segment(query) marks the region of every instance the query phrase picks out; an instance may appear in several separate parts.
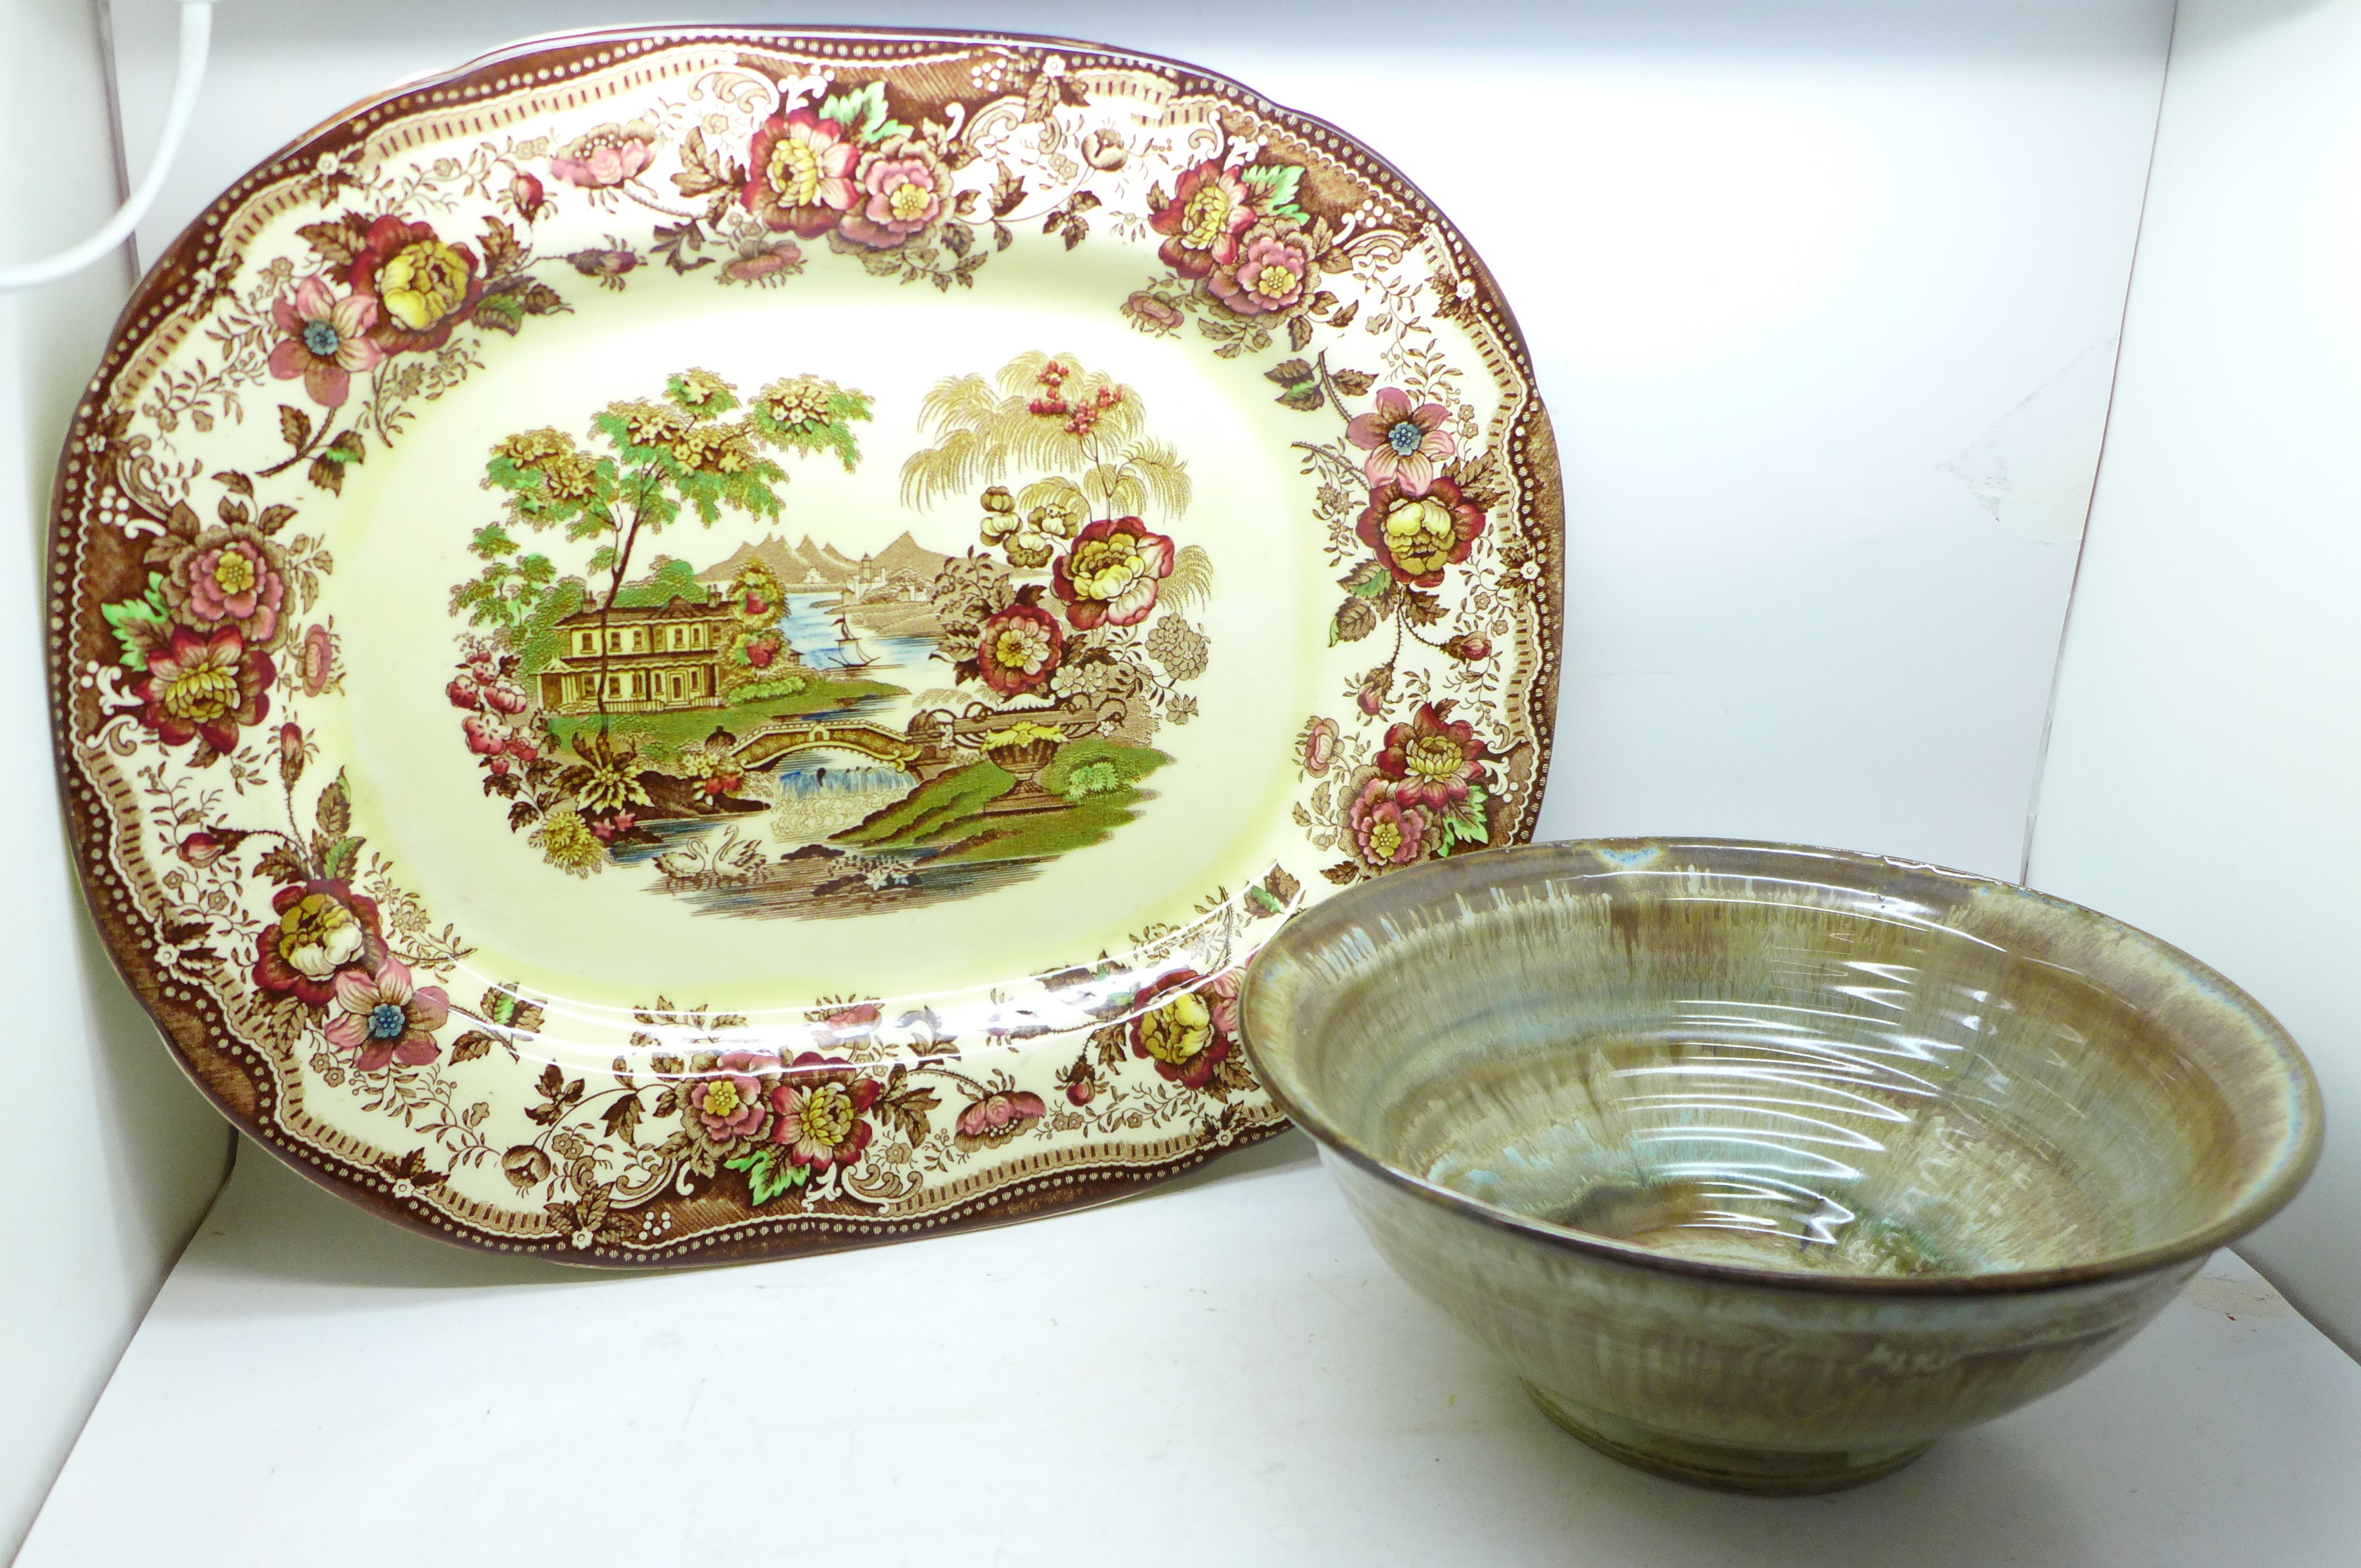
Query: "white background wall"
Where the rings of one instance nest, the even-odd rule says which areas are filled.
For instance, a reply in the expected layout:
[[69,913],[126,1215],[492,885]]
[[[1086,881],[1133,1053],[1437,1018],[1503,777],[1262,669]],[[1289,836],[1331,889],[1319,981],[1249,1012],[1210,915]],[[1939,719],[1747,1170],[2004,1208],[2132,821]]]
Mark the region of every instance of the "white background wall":
[[2361,4],[2354,0],[2183,0],[2109,441],[2065,658],[2031,866],[2036,884],[2119,915],[2203,957],[2271,1008],[2309,1053],[2329,1102],[2328,1142],[2319,1172],[2294,1206],[2240,1249],[2351,1352],[2361,1349]]
[[[1198,0],[1130,13],[1069,0],[908,0],[887,10],[837,3],[796,8],[796,19],[970,25],[1104,38],[1200,62],[1347,127],[1396,162],[1454,215],[1497,271],[1531,338],[1569,469],[1568,666],[1545,833],[1705,832],[1831,842],[2014,875],[2129,269],[2169,28],[2169,0],[1547,0],[1442,7],[1397,0],[1285,8],[1262,0]],[[200,126],[142,240],[148,257],[243,169],[355,98],[523,34],[660,16],[645,0],[412,0],[396,6],[225,0]],[[72,994],[73,1028],[48,1029],[44,1067],[75,1105],[56,1146],[7,1155],[40,1169],[97,1169],[94,1146],[217,1162],[219,1136],[134,1021],[90,1047],[71,954],[10,945],[27,995]],[[8,51],[27,83],[10,115],[67,104],[30,138],[51,160],[0,159],[0,179],[41,179],[66,190],[8,188],[1,210],[98,215],[104,167],[85,44]],[[0,345],[0,374],[36,378],[9,500],[31,531],[72,381],[95,357],[103,328],[47,301],[16,331],[64,336],[38,353]],[[0,1319],[0,1376],[48,1379],[42,1443],[0,1457],[0,1482],[30,1496],[121,1329],[64,1342],[39,1318]],[[170,92],[172,0],[114,0],[132,171],[142,169]],[[38,693],[27,686],[9,799],[40,828],[49,904],[19,899],[54,946],[67,926]],[[110,1268],[116,1323],[137,1295],[114,1219],[78,1199],[57,1212],[82,1237],[33,1254],[49,1272]],[[100,1111],[129,1101],[178,1122],[172,1135],[99,1137]],[[75,32],[76,0],[0,0],[12,26]],[[32,655],[31,579],[9,577],[0,620]],[[102,961],[83,957],[89,991],[118,997]],[[130,1228],[149,1237],[177,1234],[152,1206]]]
[[[66,859],[49,744],[38,575],[53,464],[79,386],[95,364],[131,279],[126,265],[115,261],[35,294],[0,295],[0,817],[12,827],[0,917],[0,1059],[8,1131],[0,1143],[0,1189],[9,1199],[0,1266],[0,1559],[9,1555],[131,1332],[227,1168],[228,1130],[185,1081],[97,947]],[[0,263],[29,258],[94,229],[118,201],[94,12],[80,0],[0,0],[0,146],[20,149],[0,164]]]

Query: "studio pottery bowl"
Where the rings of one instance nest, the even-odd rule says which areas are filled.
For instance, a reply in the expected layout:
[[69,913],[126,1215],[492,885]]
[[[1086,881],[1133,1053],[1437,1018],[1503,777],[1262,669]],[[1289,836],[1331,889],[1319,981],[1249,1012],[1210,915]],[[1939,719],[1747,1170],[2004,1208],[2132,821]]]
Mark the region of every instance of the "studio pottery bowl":
[[2322,1121],[2312,1076],[2288,1036],[2250,999],[2192,959],[2111,918],[2013,885],[1853,853],[1729,841],[1620,840],[1533,846],[1443,861],[1370,882],[1293,919],[1255,960],[1240,998],[1244,1040],[1264,1083],[1319,1144],[1356,1213],[1395,1269],[1512,1365],[1546,1413],[1589,1443],[1634,1464],[1703,1485],[1762,1493],[1833,1490],[1895,1470],[1945,1433],[2000,1416],[2091,1369],[2150,1320],[2213,1250],[2257,1225],[2294,1195],[2316,1158]]

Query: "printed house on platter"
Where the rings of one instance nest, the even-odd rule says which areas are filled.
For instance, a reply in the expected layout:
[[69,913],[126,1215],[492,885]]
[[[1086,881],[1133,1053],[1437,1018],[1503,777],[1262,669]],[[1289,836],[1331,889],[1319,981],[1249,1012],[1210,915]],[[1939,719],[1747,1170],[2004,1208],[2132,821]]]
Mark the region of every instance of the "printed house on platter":
[[[664,605],[585,609],[559,622],[565,651],[539,673],[542,706],[554,713],[587,713],[597,708],[600,678],[606,682],[606,705],[609,712],[721,707],[724,701],[722,665],[741,624],[727,598],[697,602],[676,596]],[[799,667],[801,660],[789,650],[772,666],[774,674]]]

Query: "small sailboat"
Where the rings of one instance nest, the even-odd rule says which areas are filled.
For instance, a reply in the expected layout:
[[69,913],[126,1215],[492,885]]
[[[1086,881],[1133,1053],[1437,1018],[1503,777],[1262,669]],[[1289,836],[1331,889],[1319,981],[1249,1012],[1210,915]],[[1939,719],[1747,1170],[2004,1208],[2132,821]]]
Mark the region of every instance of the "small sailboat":
[[847,670],[866,668],[876,662],[874,655],[862,646],[844,617],[839,615],[835,622],[839,634],[836,654],[837,667]]

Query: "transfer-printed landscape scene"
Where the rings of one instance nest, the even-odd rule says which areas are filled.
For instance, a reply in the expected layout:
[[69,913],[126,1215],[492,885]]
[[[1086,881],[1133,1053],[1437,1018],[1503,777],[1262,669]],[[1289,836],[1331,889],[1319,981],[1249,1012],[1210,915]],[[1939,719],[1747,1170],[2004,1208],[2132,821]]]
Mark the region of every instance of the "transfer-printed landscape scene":
[[779,526],[793,465],[818,460],[857,471],[873,400],[861,391],[804,374],[746,389],[702,369],[674,374],[651,396],[609,403],[580,434],[551,427],[518,432],[493,446],[483,482],[501,514],[473,533],[477,575],[452,588],[450,610],[464,625],[446,692],[487,793],[549,867],[579,877],[626,872],[709,912],[762,917],[844,916],[959,897],[1027,877],[1048,860],[1094,844],[1129,821],[1170,756],[1153,743],[1163,726],[1189,723],[1211,651],[1200,614],[1213,584],[1207,553],[1173,538],[1190,495],[1184,463],[1148,433],[1137,393],[1066,356],[1030,353],[988,375],[946,378],[916,412],[932,442],[879,484],[922,522],[878,548]]

